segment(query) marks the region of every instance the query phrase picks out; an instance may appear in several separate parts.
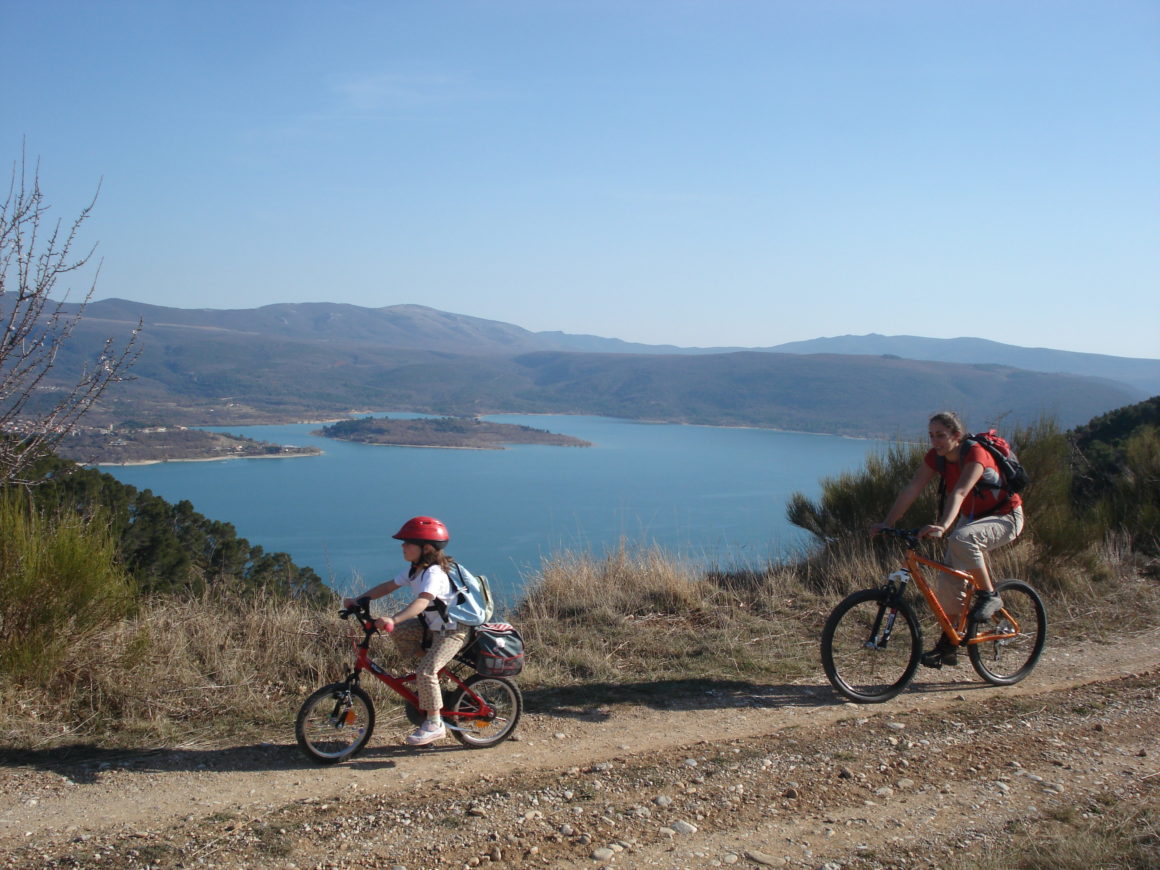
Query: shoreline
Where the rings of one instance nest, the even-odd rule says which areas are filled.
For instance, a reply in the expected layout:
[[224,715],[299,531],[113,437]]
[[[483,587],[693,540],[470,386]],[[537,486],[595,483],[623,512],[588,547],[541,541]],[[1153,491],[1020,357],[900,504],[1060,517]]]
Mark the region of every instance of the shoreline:
[[[813,435],[842,438],[861,441],[888,441],[894,439],[883,436],[843,434],[839,433],[791,429],[769,426],[734,424],[720,424],[624,417],[618,417],[599,414],[550,412],[522,412],[496,412],[478,415],[480,419],[499,416],[558,417],[568,417],[572,416],[593,417],[649,425],[665,425],[737,430],[767,431],[790,434]],[[396,412],[374,412],[387,414]]]
[[319,436],[343,443],[360,444],[365,446],[380,447],[391,447],[421,449],[471,450],[505,450],[506,448],[502,446],[443,445],[425,444],[410,444],[386,442],[375,442],[333,437],[334,436]]
[[[504,416],[549,417],[595,417],[649,425],[665,425],[744,430],[768,431],[780,433],[834,437],[860,441],[895,441],[894,436],[843,433],[794,429],[770,426],[738,424],[693,422],[643,418],[622,417],[584,413],[509,411],[495,411],[470,416],[483,420],[490,418]],[[295,417],[276,422],[226,424],[218,423],[192,424],[189,428],[225,428],[233,426],[246,427],[288,425],[326,425],[367,416],[388,416],[405,414],[411,416],[435,418],[458,415],[436,414],[422,414],[417,412],[393,410],[361,410],[351,412],[348,416],[322,419]],[[393,446],[429,446],[425,445],[388,445]]]
[[[842,438],[854,441],[886,441],[891,439],[869,435],[855,435],[740,424],[719,424],[623,417],[607,417],[607,419],[647,425],[697,427],[710,429],[767,431],[779,433]],[[280,423],[196,424],[189,427],[202,430],[287,425],[306,425],[323,426],[364,416],[376,416],[389,417],[395,414],[425,417],[437,417],[442,415],[417,415],[413,412],[399,411],[363,410],[351,412],[348,416],[328,418],[294,418]],[[77,462],[78,465],[90,467],[126,467],[162,464],[170,462],[202,462],[244,459],[280,459],[322,455],[325,451],[319,449],[317,453],[296,453],[290,454],[193,457],[135,460],[123,462]],[[316,436],[339,442],[377,447],[393,447],[415,449],[460,450],[505,450],[512,446],[520,446],[523,442],[492,446],[419,444],[388,442],[376,442],[322,435],[318,432],[311,432]],[[496,417],[511,416],[568,418],[604,415],[574,414],[551,412],[505,412],[499,411],[477,415],[474,419],[485,420]],[[549,445],[554,446],[592,446],[588,445]]]
[[99,462],[93,463],[79,462],[75,464],[85,467],[130,467],[182,462],[209,462],[254,459],[276,459],[309,458],[324,455],[325,451],[320,449],[316,452],[308,453],[295,453],[272,455],[247,455],[179,458],[173,458],[119,462]]

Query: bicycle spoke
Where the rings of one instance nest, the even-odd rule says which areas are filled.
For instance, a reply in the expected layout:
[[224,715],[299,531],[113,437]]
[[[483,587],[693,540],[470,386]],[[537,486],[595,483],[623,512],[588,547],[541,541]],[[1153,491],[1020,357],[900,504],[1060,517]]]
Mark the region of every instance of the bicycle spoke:
[[823,632],[822,647],[823,666],[833,686],[846,697],[859,702],[881,702],[895,696],[912,678],[918,661],[920,637],[915,616],[908,606],[901,604],[896,608],[883,606],[879,590],[866,590],[847,597],[832,613]]
[[490,715],[482,718],[454,717],[452,735],[464,745],[474,748],[494,746],[510,736],[519,720],[522,710],[522,697],[516,685],[505,678],[476,676],[467,681],[468,689],[459,691],[451,701],[450,708],[459,713],[478,713],[481,709],[480,698],[490,711]]
[[982,678],[995,685],[1010,685],[1024,678],[1034,667],[1042,651],[1046,638],[1046,613],[1039,595],[1027,584],[1020,581],[1005,581],[997,587],[1003,601],[1003,608],[988,622],[974,627],[974,636],[980,640],[970,645],[968,649],[972,665]]
[[339,683],[319,689],[304,702],[296,721],[296,739],[302,751],[317,762],[332,763],[351,757],[359,752],[369,740],[375,727],[375,712],[369,698],[362,689]]

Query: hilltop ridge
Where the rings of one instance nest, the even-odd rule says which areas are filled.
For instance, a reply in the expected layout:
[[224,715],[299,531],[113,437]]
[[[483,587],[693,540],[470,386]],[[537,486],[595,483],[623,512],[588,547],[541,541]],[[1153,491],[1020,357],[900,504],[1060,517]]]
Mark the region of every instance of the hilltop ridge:
[[1036,371],[1106,378],[1128,384],[1149,396],[1160,393],[1160,360],[1103,355],[1036,347],[1030,348],[970,337],[943,339],[906,335],[865,334],[824,337],[765,346],[700,346],[656,345],[557,330],[534,332],[513,324],[443,311],[423,305],[401,304],[370,308],[341,303],[280,303],[249,309],[177,309],[112,298],[90,303],[86,316],[95,320],[131,324],[140,317],[148,325],[168,328],[213,329],[294,339],[370,343],[385,347],[427,349],[466,354],[514,354],[541,351],[665,355],[707,355],[749,351],[770,353],[861,355],[895,355],[906,359],[973,364],[996,364]]
[[335,303],[289,303],[239,310],[175,309],[111,299],[91,303],[53,374],[63,384],[76,377],[105,338],[143,322],[140,357],[128,382],[117,386],[93,417],[96,424],[133,420],[148,424],[215,425],[337,418],[356,408],[473,417],[494,413],[579,413],[655,421],[789,429],[844,435],[894,437],[937,408],[956,407],[974,426],[1001,420],[1012,425],[1051,416],[1067,427],[1148,396],[1150,387],[1160,394],[1160,360],[1131,360],[1007,346],[970,339],[941,340],[870,336],[858,341],[831,339],[760,349],[673,348],[553,332],[537,333],[513,325],[409,304],[370,309]]

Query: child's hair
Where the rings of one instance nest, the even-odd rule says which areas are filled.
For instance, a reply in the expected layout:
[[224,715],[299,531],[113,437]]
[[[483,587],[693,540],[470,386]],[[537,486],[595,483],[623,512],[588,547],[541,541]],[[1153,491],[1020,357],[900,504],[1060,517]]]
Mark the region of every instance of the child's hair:
[[960,434],[965,433],[966,428],[958,414],[955,412],[947,410],[948,411],[941,411],[933,415],[928,422],[941,424],[953,433]]
[[441,548],[437,548],[429,542],[415,542],[422,546],[421,556],[413,565],[410,571],[412,577],[433,565],[438,565],[446,572],[450,570],[451,559]]

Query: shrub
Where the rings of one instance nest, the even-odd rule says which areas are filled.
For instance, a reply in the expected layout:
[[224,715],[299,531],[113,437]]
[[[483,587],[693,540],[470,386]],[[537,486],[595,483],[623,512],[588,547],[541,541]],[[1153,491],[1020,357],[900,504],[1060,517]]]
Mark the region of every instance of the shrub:
[[1030,474],[1032,482],[1024,497],[1026,534],[1036,542],[1041,558],[1049,564],[1072,559],[1099,543],[1106,534],[1106,526],[1085,519],[1077,501],[1075,482],[1076,453],[1069,438],[1053,421],[1045,419],[1034,425],[1017,431],[1011,440],[1017,445],[1020,459]]
[[84,643],[131,611],[134,604],[133,586],[118,564],[114,541],[100,512],[86,517],[67,511],[49,515],[30,508],[29,501],[18,489],[0,494],[0,675],[13,682],[41,681],[54,672],[73,647]]
[[[821,480],[822,494],[818,502],[812,502],[800,492],[793,493],[785,510],[790,522],[810,532],[823,544],[853,535],[865,536],[871,524],[881,521],[899,492],[914,473],[926,451],[923,445],[899,442],[888,446],[883,452],[868,456],[864,469]],[[901,521],[901,526],[914,526],[927,523],[937,510],[937,496],[929,487],[927,492],[913,505]]]

